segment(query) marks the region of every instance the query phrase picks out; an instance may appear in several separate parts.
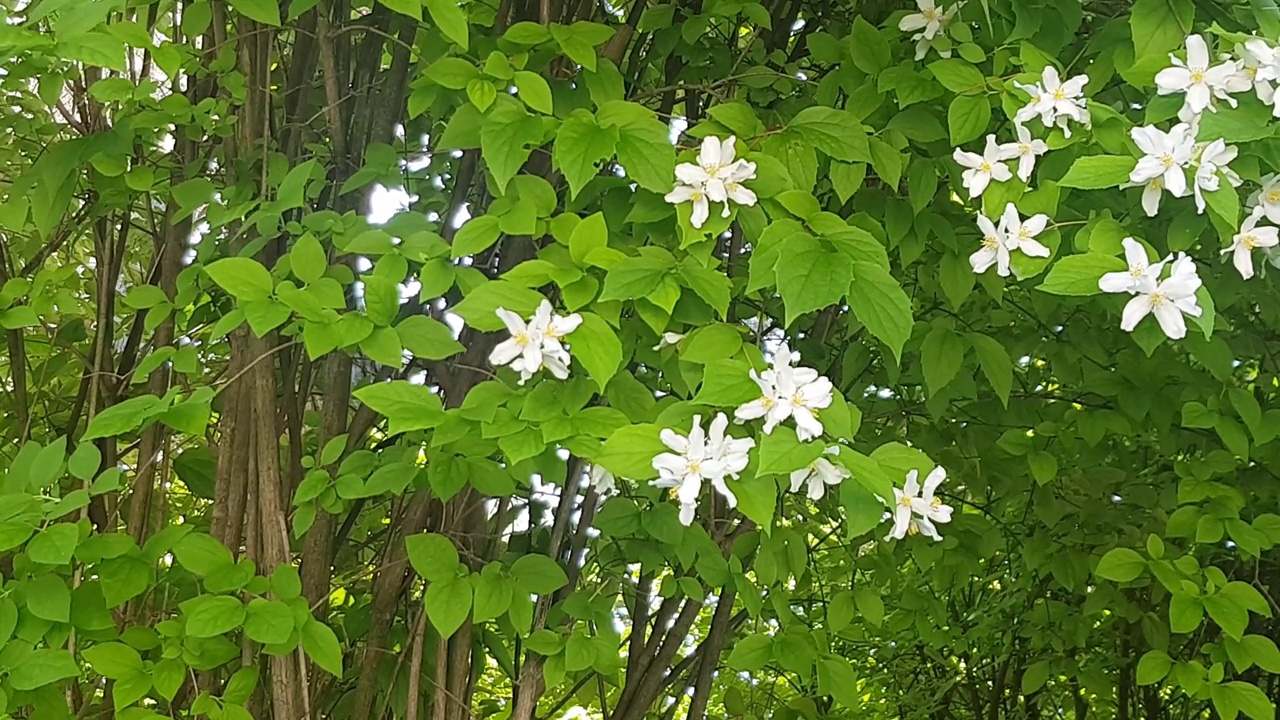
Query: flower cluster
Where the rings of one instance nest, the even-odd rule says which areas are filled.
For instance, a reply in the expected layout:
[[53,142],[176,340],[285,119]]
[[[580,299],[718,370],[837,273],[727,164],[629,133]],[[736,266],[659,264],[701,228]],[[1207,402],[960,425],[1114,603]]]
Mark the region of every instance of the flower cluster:
[[671,451],[654,456],[652,467],[659,472],[659,478],[653,482],[654,487],[669,488],[680,505],[680,522],[688,526],[694,518],[703,482],[710,482],[714,489],[726,498],[730,507],[736,507],[737,499],[725,482],[726,477],[737,478],[749,461],[748,453],[755,445],[755,440],[734,438],[725,434],[729,418],[723,413],[718,413],[711,423],[708,432],[703,429],[700,416],[694,416],[689,436],[683,436],[670,429],[662,429],[660,439]]
[[740,158],[735,159],[735,149],[736,137],[732,136],[722,141],[711,135],[703,139],[696,163],[681,163],[674,168],[678,184],[665,197],[666,201],[675,204],[692,202],[690,224],[695,228],[701,228],[709,217],[711,203],[723,203],[722,217],[729,217],[731,201],[737,204],[750,206],[756,203],[758,197],[741,183],[755,178],[756,164]]
[[1014,82],[1015,86],[1030,95],[1030,102],[1016,113],[1014,123],[1020,126],[1038,115],[1045,128],[1059,127],[1067,138],[1071,137],[1070,123],[1074,121],[1088,128],[1092,124],[1083,93],[1083,89],[1090,79],[1082,73],[1062,83],[1056,67],[1046,66],[1042,71],[1041,82],[1029,85]]
[[916,43],[915,60],[922,60],[932,47],[944,59],[952,56],[951,41],[946,36],[947,28],[964,3],[960,2],[948,8],[939,7],[934,0],[916,0],[919,12],[905,15],[899,23],[899,29],[904,32],[912,32],[911,40]]
[[894,488],[895,498],[893,512],[885,516],[893,519],[893,527],[886,539],[901,539],[908,535],[921,534],[940,542],[942,538],[935,524],[951,522],[953,508],[945,504],[935,494],[937,489],[946,478],[946,470],[937,466],[926,478],[922,489],[918,483],[918,470],[909,470],[903,489]]
[[[824,496],[827,486],[836,486],[851,476],[851,472],[842,466],[833,463],[825,457],[819,457],[806,467],[792,472],[790,476],[790,491],[794,493],[805,487],[808,498],[816,502]],[[838,446],[831,446],[824,451],[824,455],[838,456],[839,451]]]
[[1212,62],[1207,45],[1201,35],[1193,34],[1186,38],[1187,57],[1185,62],[1173,54],[1169,55],[1173,66],[1160,71],[1155,78],[1158,95],[1184,94],[1184,103],[1177,116],[1182,122],[1189,123],[1206,110],[1216,111],[1214,104],[1215,99],[1223,100],[1232,107],[1236,107],[1236,101],[1229,93],[1245,91],[1253,87],[1253,82],[1243,70],[1242,64],[1228,58],[1215,66]]
[[798,440],[804,442],[821,436],[825,429],[817,417],[818,411],[829,407],[833,400],[833,384],[812,368],[793,367],[791,363],[800,361],[800,353],[792,352],[784,342],[773,356],[772,367],[757,375],[754,370],[750,371],[751,377],[761,389],[761,397],[738,408],[734,416],[739,422],[764,418],[763,433],[770,434],[777,425],[789,418],[795,419]]
[[[1197,117],[1190,123],[1178,123],[1166,133],[1153,126],[1134,127],[1130,134],[1135,143],[1144,154],[1130,173],[1128,187],[1143,186],[1142,205],[1147,216],[1153,217],[1158,213],[1163,193],[1167,191],[1175,197],[1185,197],[1190,191],[1194,196],[1198,211],[1202,214],[1207,206],[1203,192],[1214,192],[1219,189],[1221,179],[1225,178],[1233,187],[1238,187],[1243,180],[1227,166],[1237,155],[1237,148],[1228,145],[1221,138],[1207,143],[1195,143]],[[1194,174],[1189,186],[1186,174],[1187,168],[1194,168]]]
[[489,362],[495,366],[508,366],[520,374],[519,384],[523,385],[539,371],[545,367],[557,379],[566,379],[569,374],[570,353],[560,341],[579,327],[583,319],[577,313],[566,316],[555,315],[550,302],[544,299],[527,324],[520,315],[501,307],[494,311],[507,327],[511,337],[496,346],[489,356]]
[[1260,204],[1250,214],[1242,224],[1239,232],[1233,236],[1232,244],[1221,251],[1222,255],[1232,255],[1233,264],[1244,280],[1249,280],[1254,274],[1252,251],[1260,248],[1269,253],[1280,244],[1280,230],[1273,226],[1258,226],[1258,222],[1267,214]]
[[1014,203],[1008,203],[997,225],[980,213],[977,218],[978,227],[983,233],[982,247],[970,256],[970,263],[975,273],[983,273],[994,265],[999,276],[1006,277],[1010,274],[1011,251],[1019,251],[1030,257],[1050,257],[1050,250],[1034,238],[1046,228],[1049,218],[1044,214],[1037,214],[1022,221]]
[[[1141,320],[1153,313],[1163,332],[1171,339],[1181,339],[1187,334],[1184,316],[1201,317],[1202,310],[1197,303],[1196,293],[1202,284],[1193,260],[1181,252],[1175,259],[1172,255],[1157,263],[1149,263],[1146,249],[1133,238],[1125,238],[1122,242],[1129,267],[1127,272],[1107,273],[1099,279],[1099,289],[1111,293],[1127,293],[1133,296],[1125,306],[1122,315],[1121,329],[1132,332]],[[1165,265],[1171,263],[1169,277],[1160,280]]]

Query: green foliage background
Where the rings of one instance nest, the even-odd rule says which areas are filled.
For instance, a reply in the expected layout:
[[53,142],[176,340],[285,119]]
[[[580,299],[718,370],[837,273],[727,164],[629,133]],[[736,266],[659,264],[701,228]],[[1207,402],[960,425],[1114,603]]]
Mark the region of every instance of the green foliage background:
[[[921,59],[897,20],[916,8],[894,1],[845,2],[426,0],[0,0],[0,321],[7,347],[0,374],[0,716],[20,718],[559,718],[570,708],[613,720],[651,718],[1273,718],[1280,688],[1277,478],[1280,462],[1275,275],[1245,283],[1219,260],[1249,192],[1280,165],[1279,127],[1252,97],[1204,118],[1201,131],[1239,145],[1245,187],[1215,194],[1204,216],[1184,197],[1147,219],[1136,189],[1117,189],[1137,155],[1130,128],[1172,122],[1182,97],[1155,97],[1153,78],[1193,30],[1228,50],[1248,33],[1280,41],[1280,11],[1273,1],[970,0],[949,27],[954,57]],[[753,399],[764,343],[783,334],[840,392],[823,421],[854,476],[816,504],[788,491],[787,474],[821,452],[781,428],[760,443],[732,510],[710,495],[689,529],[650,480],[659,432]],[[1087,75],[1093,129],[1052,135],[1031,183],[995,185],[981,201],[992,218],[1008,203],[1051,216],[1048,260],[1015,259],[1015,277],[974,276],[966,259],[981,243],[951,150],[1013,135],[1012,117],[1045,64]],[[1182,342],[1166,341],[1150,318],[1131,335],[1118,330],[1122,298],[1093,294],[1127,236],[1196,256],[1208,293],[1205,316]],[[697,229],[661,197],[706,134],[732,136],[757,167],[760,202]],[[543,296],[585,320],[572,338],[573,376],[520,385],[485,362],[499,334],[498,305],[529,315]],[[883,501],[910,469],[948,468],[944,498],[958,510],[942,541],[883,542]],[[381,225],[366,219],[376,185],[404,189],[411,206]],[[582,477],[592,461],[619,474],[620,493],[604,499]],[[653,349],[664,331],[688,334],[677,346]]]

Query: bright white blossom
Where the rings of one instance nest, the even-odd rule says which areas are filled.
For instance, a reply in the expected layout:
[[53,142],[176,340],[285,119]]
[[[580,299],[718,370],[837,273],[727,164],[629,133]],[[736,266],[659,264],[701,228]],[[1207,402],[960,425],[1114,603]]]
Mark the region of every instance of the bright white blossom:
[[1201,35],[1193,34],[1186,37],[1187,58],[1185,62],[1171,54],[1173,66],[1160,71],[1155,78],[1158,95],[1184,93],[1186,98],[1178,117],[1185,122],[1208,109],[1214,112],[1213,102],[1215,98],[1222,99],[1234,108],[1237,102],[1229,94],[1230,80],[1240,71],[1236,61],[1229,60],[1213,66],[1207,45]]
[[945,524],[951,521],[953,508],[945,504],[935,494],[938,487],[946,478],[946,471],[939,465],[926,478],[922,489],[918,482],[918,471],[913,469],[907,475],[903,489],[894,488],[895,497],[894,510],[890,515],[894,522],[892,530],[885,539],[901,539],[910,534],[922,534],[937,541],[943,540],[937,530],[936,524]]
[[703,482],[707,481],[726,498],[730,507],[736,506],[737,499],[724,482],[727,477],[736,477],[748,465],[750,449],[756,445],[752,439],[739,439],[724,435],[729,421],[724,413],[718,413],[711,423],[709,433],[703,430],[700,416],[694,416],[689,436],[683,436],[670,429],[663,429],[660,434],[661,441],[673,452],[661,453],[653,458],[652,465],[660,477],[652,483],[655,487],[668,488],[680,504],[680,522],[686,526],[691,524],[694,518]]
[[1143,245],[1130,236],[1121,240],[1129,270],[1105,273],[1099,280],[1099,290],[1110,293],[1124,293],[1135,294],[1141,291],[1149,292],[1155,288],[1164,265],[1164,261],[1153,264],[1149,263],[1147,252]]
[[1149,314],[1154,314],[1163,332],[1171,339],[1180,339],[1186,336],[1186,327],[1183,314],[1198,318],[1203,310],[1198,306],[1195,294],[1201,285],[1193,260],[1183,253],[1172,263],[1170,276],[1156,285],[1139,288],[1137,294],[1128,302],[1123,310],[1121,328],[1131,333],[1140,321]]
[[1001,217],[1000,229],[1004,232],[1010,251],[1017,250],[1030,257],[1049,257],[1051,253],[1047,247],[1034,238],[1046,229],[1050,217],[1043,213],[1034,215],[1022,220],[1014,203],[1008,203]]
[[1258,208],[1246,218],[1237,234],[1233,238],[1231,246],[1221,251],[1223,255],[1231,254],[1234,266],[1246,281],[1254,275],[1252,252],[1256,248],[1268,249],[1277,247],[1280,243],[1280,230],[1273,226],[1256,227],[1263,214]]
[[612,473],[599,464],[593,464],[590,469],[588,476],[588,482],[590,486],[602,495],[611,493],[616,491],[616,478]]
[[[1275,106],[1275,82],[1280,79],[1280,49],[1259,38],[1251,38],[1242,45],[1236,47],[1240,59],[1238,73],[1232,80],[1231,92],[1242,92],[1252,89],[1260,101],[1265,104]],[[1280,116],[1280,108],[1273,107],[1273,114]]]
[[1082,90],[1089,80],[1087,75],[1081,74],[1063,82],[1056,68],[1047,65],[1042,72],[1042,82],[1029,85],[1014,83],[1031,96],[1030,102],[1015,114],[1014,122],[1020,125],[1037,116],[1046,128],[1056,126],[1063,130],[1065,137],[1071,137],[1070,121],[1074,121],[1088,128],[1091,122]]
[[761,397],[736,409],[735,419],[742,421],[764,418],[763,433],[770,434],[777,425],[789,418],[795,419],[798,440],[802,442],[821,436],[825,429],[817,416],[819,411],[830,406],[833,401],[833,386],[829,379],[819,375],[816,369],[792,366],[801,359],[800,353],[790,351],[785,341],[773,355],[771,368],[758,374],[752,369],[751,377],[761,389]]
[[906,15],[899,23],[899,29],[904,32],[913,32],[911,40],[916,43],[915,60],[922,60],[931,48],[935,48],[941,57],[950,57],[952,53],[949,39],[945,38],[946,28],[964,3],[958,3],[948,8],[939,7],[934,0],[916,0],[919,12]]
[[1280,174],[1270,174],[1262,178],[1261,188],[1250,198],[1251,206],[1260,207],[1269,221],[1275,224],[1280,224]]
[[1010,273],[1010,257],[1008,241],[1005,232],[989,219],[983,215],[979,214],[976,219],[979,229],[983,232],[982,247],[969,257],[972,268],[975,273],[984,273],[994,265],[997,269],[997,274],[1002,277],[1007,277]]
[[742,205],[755,205],[757,196],[741,183],[755,178],[756,164],[742,159],[735,159],[735,149],[736,137],[732,136],[722,141],[713,135],[703,139],[696,163],[681,163],[675,167],[677,186],[665,196],[667,202],[675,204],[689,202],[693,204],[690,222],[693,227],[700,229],[709,217],[710,203],[723,203],[722,217],[728,217],[730,213],[730,201]]
[[657,351],[669,346],[674,346],[684,339],[685,334],[670,332],[665,332],[662,335],[658,344],[653,347],[653,350]]
[[1003,162],[1016,156],[1009,150],[997,143],[994,135],[987,135],[984,151],[981,155],[956,148],[953,154],[954,160],[966,169],[962,174],[962,185],[969,190],[970,198],[976,198],[982,195],[992,181],[1003,182],[1009,180],[1013,174]]
[[489,356],[489,362],[495,366],[507,366],[520,374],[519,384],[524,384],[540,370],[546,367],[556,378],[567,379],[569,371],[570,354],[560,341],[573,332],[582,322],[581,316],[575,313],[567,316],[554,315],[550,302],[544,299],[527,324],[518,314],[500,307],[494,311],[507,327],[511,337],[496,346]]
[[1198,165],[1194,180],[1193,190],[1198,211],[1203,213],[1206,206],[1203,192],[1216,192],[1220,185],[1220,174],[1234,187],[1238,187],[1242,182],[1241,177],[1227,166],[1237,157],[1238,149],[1234,146],[1228,146],[1223,139],[1219,138],[1203,146],[1198,153]]
[[[1136,164],[1129,177],[1130,182],[1144,185],[1156,180],[1160,181],[1159,189],[1166,190],[1177,197],[1185,196],[1188,188],[1184,169],[1190,162],[1194,153],[1194,136],[1189,125],[1180,122],[1166,133],[1153,126],[1134,127],[1130,133],[1134,141],[1145,154]],[[1144,208],[1148,204],[1144,192]],[[1158,197],[1155,203],[1158,208]]]
[[[851,476],[851,472],[842,466],[833,463],[825,457],[819,457],[806,467],[793,471],[790,475],[790,488],[792,492],[797,492],[803,487],[807,487],[806,493],[808,498],[814,501],[820,500],[824,496],[827,485],[834,486]],[[839,449],[835,445],[824,450],[824,455],[838,455]]]
[[1002,151],[1010,158],[1016,158],[1018,162],[1017,175],[1024,183],[1028,181],[1033,171],[1037,158],[1047,152],[1049,148],[1043,140],[1034,139],[1024,125],[1018,124],[1016,128],[1017,140],[1000,146]]

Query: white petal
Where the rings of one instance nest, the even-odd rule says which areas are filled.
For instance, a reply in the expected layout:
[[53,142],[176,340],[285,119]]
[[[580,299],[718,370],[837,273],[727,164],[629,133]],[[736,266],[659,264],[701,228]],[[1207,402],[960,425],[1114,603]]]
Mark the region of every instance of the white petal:
[[1145,294],[1141,294],[1134,297],[1128,302],[1123,310],[1121,328],[1126,331],[1132,332],[1139,322],[1149,314],[1152,310],[1152,304],[1150,296]]
[[1170,302],[1165,302],[1155,306],[1153,312],[1161,328],[1170,339],[1182,339],[1186,333],[1186,326],[1181,312]]

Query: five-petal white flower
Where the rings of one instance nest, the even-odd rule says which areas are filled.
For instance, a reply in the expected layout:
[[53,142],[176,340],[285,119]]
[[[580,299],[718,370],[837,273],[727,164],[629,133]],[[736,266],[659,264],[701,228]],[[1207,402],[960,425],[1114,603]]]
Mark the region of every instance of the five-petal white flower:
[[956,148],[952,156],[956,162],[967,169],[962,172],[962,185],[969,190],[970,198],[976,198],[982,195],[992,181],[1003,182],[1009,180],[1013,174],[1003,162],[1016,156],[1013,152],[996,142],[996,137],[992,134],[987,136],[984,151],[981,155]]
[[774,354],[771,368],[758,374],[753,370],[750,375],[761,389],[762,397],[736,408],[735,419],[742,421],[764,418],[763,433],[770,434],[777,425],[789,418],[795,419],[798,440],[804,442],[822,435],[824,427],[817,417],[818,411],[829,407],[833,401],[833,384],[812,368],[792,366],[801,359],[800,353],[791,351],[785,341]]
[[894,509],[891,515],[894,522],[893,527],[886,539],[901,539],[910,534],[922,534],[936,541],[942,540],[935,524],[950,523],[954,508],[945,504],[935,494],[938,487],[946,478],[946,470],[939,466],[929,473],[922,489],[918,481],[918,471],[913,469],[907,474],[903,489],[894,488],[895,498]]
[[1173,66],[1160,71],[1155,78],[1158,95],[1185,93],[1184,103],[1178,117],[1186,123],[1193,116],[1201,114],[1205,110],[1216,111],[1213,105],[1214,98],[1223,99],[1234,108],[1237,102],[1228,94],[1232,77],[1240,71],[1236,61],[1229,60],[1213,66],[1207,45],[1201,35],[1193,34],[1186,37],[1187,61],[1183,61],[1174,55],[1170,55]]
[[501,307],[496,309],[495,313],[507,327],[511,337],[496,346],[489,356],[489,363],[495,366],[508,366],[520,374],[519,384],[523,385],[541,369],[546,368],[558,379],[567,379],[569,371],[570,354],[560,341],[573,332],[582,322],[581,316],[575,313],[567,316],[554,315],[550,302],[544,299],[539,305],[530,321],[526,323],[518,314]]
[[1251,198],[1251,205],[1260,207],[1269,221],[1275,224],[1280,224],[1280,174],[1272,174],[1262,177],[1261,188]]
[[1110,293],[1124,293],[1135,294],[1141,291],[1150,292],[1155,288],[1165,260],[1154,264],[1149,263],[1147,252],[1143,245],[1130,236],[1121,240],[1129,270],[1103,274],[1099,280],[1099,290]]
[[1071,138],[1070,121],[1078,122],[1087,128],[1091,123],[1082,88],[1090,81],[1087,75],[1081,74],[1063,82],[1056,68],[1050,65],[1042,70],[1042,82],[1029,85],[1014,83],[1031,96],[1030,102],[1016,113],[1014,118],[1015,124],[1022,124],[1038,115],[1046,128],[1056,126],[1063,130],[1065,136]]
[[1220,185],[1219,173],[1234,187],[1238,187],[1243,181],[1227,164],[1236,158],[1239,150],[1234,146],[1228,146],[1223,139],[1219,138],[1203,146],[1199,152],[1197,169],[1194,180],[1193,191],[1198,211],[1203,214],[1206,204],[1203,192],[1216,192]]
[[1015,142],[1006,143],[1001,145],[1001,150],[1011,158],[1017,158],[1018,162],[1017,175],[1024,183],[1028,181],[1034,169],[1037,157],[1046,153],[1049,149],[1047,144],[1042,140],[1032,138],[1028,129],[1019,123],[1016,127],[1017,138]]
[[732,136],[722,141],[714,136],[708,136],[703,139],[696,163],[681,163],[675,167],[677,186],[665,196],[667,202],[675,204],[689,202],[693,204],[690,223],[694,228],[701,228],[709,216],[710,203],[723,203],[722,217],[728,217],[730,213],[730,201],[742,205],[754,205],[757,200],[755,193],[743,185],[745,181],[755,178],[756,164],[740,158],[735,159],[735,149],[736,137]]
[[[1134,127],[1130,133],[1134,141],[1145,154],[1130,173],[1129,180],[1136,184],[1147,184],[1154,180],[1160,180],[1160,187],[1179,198],[1187,193],[1187,183],[1184,169],[1191,161],[1194,151],[1194,137],[1188,124],[1179,123],[1166,133],[1153,126]],[[1144,208],[1147,201],[1144,196]]]
[[[1251,38],[1236,48],[1240,58],[1238,71],[1229,90],[1233,92],[1242,92],[1253,89],[1259,100],[1265,104],[1275,106],[1275,81],[1280,80],[1280,49],[1259,38]],[[1280,109],[1273,107],[1273,114],[1280,116]]]
[[1017,250],[1030,257],[1049,257],[1052,251],[1034,238],[1046,229],[1050,217],[1043,213],[1034,215],[1022,220],[1014,203],[1008,203],[1001,217],[1001,228],[1005,235],[1010,250]]
[[1154,286],[1140,287],[1134,297],[1128,302],[1123,310],[1121,328],[1131,333],[1140,321],[1149,314],[1154,314],[1163,332],[1171,339],[1180,339],[1186,336],[1186,327],[1183,314],[1198,318],[1203,310],[1198,306],[1195,293],[1202,284],[1192,259],[1183,253],[1172,263],[1170,276]]
[[899,31],[915,33],[910,38],[916,44],[915,60],[923,59],[931,47],[936,48],[941,57],[951,57],[950,41],[945,36],[946,28],[964,3],[958,3],[947,9],[938,6],[935,0],[916,0],[919,12],[906,15],[899,22]]
[[609,470],[598,464],[592,464],[588,474],[588,485],[593,488],[601,495],[609,494],[616,491],[616,478]]
[[1010,273],[1010,255],[1007,235],[1004,231],[984,215],[979,214],[976,219],[977,225],[983,234],[982,245],[980,249],[972,254],[969,259],[974,272],[980,274],[985,272],[994,265],[997,269],[997,274],[1002,277],[1007,277]]
[[1257,227],[1257,223],[1264,216],[1260,208],[1250,214],[1243,223],[1239,232],[1233,238],[1232,245],[1221,251],[1222,255],[1232,254],[1232,262],[1244,280],[1250,279],[1254,274],[1252,251],[1257,248],[1270,249],[1280,245],[1280,229],[1271,226]]
[[[805,467],[794,471],[790,475],[790,486],[791,492],[797,492],[803,487],[807,486],[807,497],[815,502],[824,496],[827,485],[834,486],[851,476],[851,472],[842,466],[833,463],[825,457],[821,456]],[[824,450],[824,455],[838,455],[839,447],[833,446]]]
[[703,482],[707,481],[728,500],[731,507],[736,505],[736,498],[724,483],[726,476],[736,477],[748,464],[748,451],[755,446],[754,440],[733,438],[725,436],[728,420],[724,413],[718,413],[711,423],[709,436],[701,424],[701,416],[694,416],[689,436],[683,436],[670,429],[663,429],[660,434],[661,441],[673,452],[661,453],[653,458],[652,465],[660,477],[651,484],[657,487],[668,488],[680,504],[680,522],[686,526],[691,524],[694,518]]

